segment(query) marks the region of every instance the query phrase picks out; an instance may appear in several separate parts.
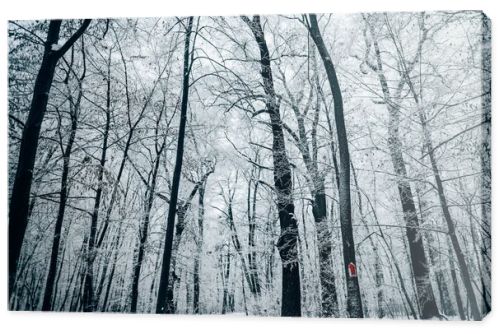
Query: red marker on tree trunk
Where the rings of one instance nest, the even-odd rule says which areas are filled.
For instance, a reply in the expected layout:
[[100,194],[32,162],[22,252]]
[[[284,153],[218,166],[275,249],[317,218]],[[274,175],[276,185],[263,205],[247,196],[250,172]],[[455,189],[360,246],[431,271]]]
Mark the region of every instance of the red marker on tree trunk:
[[348,264],[348,270],[349,276],[350,278],[357,277],[357,270],[355,264],[351,262],[351,263]]

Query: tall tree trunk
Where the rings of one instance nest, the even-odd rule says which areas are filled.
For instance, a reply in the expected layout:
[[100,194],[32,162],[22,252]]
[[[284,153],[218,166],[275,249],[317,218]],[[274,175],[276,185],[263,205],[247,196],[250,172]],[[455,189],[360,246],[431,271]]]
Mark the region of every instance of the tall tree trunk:
[[357,272],[356,254],[352,228],[351,213],[350,182],[350,161],[347,137],[344,118],[342,95],[333,63],[320,32],[317,20],[316,15],[310,13],[309,18],[310,24],[309,31],[322,59],[330,86],[334,101],[335,124],[336,124],[340,166],[339,171],[339,193],[341,232],[343,244],[344,264],[344,269],[347,286],[347,310],[350,317],[357,318],[363,318],[363,310]]
[[[422,238],[418,230],[419,226],[419,222],[411,188],[408,177],[402,151],[402,143],[399,137],[399,116],[400,112],[398,103],[393,101],[389,89],[382,65],[381,53],[375,36],[374,27],[367,22],[372,36],[376,59],[376,65],[374,69],[378,77],[382,91],[385,104],[389,114],[389,131],[388,145],[394,170],[397,177],[397,185],[406,227],[406,235],[409,246],[410,256],[410,262],[416,286],[418,304],[422,319],[428,319],[439,316],[439,313],[430,279],[428,262],[425,252]],[[398,83],[396,97],[400,96],[404,81],[402,80]],[[424,40],[419,41],[419,47],[420,49]]]
[[[482,48],[481,52],[482,76],[482,99],[481,103],[483,124],[482,129],[482,143],[480,152],[482,176],[481,183],[481,219],[482,245],[481,249],[482,253],[481,273],[482,277],[482,292],[484,303],[482,310],[484,315],[491,310],[491,68],[492,64],[491,51],[491,20],[484,14],[482,14]],[[490,284],[484,283],[489,281]]]
[[[451,216],[438,166],[435,158],[431,135],[420,97],[416,90],[410,77],[410,73],[404,65],[404,72],[406,77],[406,81],[411,91],[418,110],[419,119],[422,127],[424,144],[430,161],[435,181],[442,212],[448,228],[448,234],[456,256],[458,261],[458,264],[461,275],[467,294],[468,300],[470,304],[472,316],[474,320],[479,321],[481,317],[479,309],[472,285],[472,281],[467,264],[456,233],[455,224]],[[403,62],[404,61],[401,55],[400,56]]]
[[111,123],[111,50],[108,56],[108,59],[106,81],[106,106],[104,110],[106,119],[105,127],[103,137],[103,141],[97,175],[97,186],[91,220],[90,233],[88,240],[87,255],[87,265],[85,274],[85,278],[83,300],[83,312],[91,312],[95,310],[96,305],[93,282],[94,284],[94,264],[96,256],[96,242],[98,221],[103,187],[104,170],[107,157],[109,134]]
[[13,293],[16,271],[28,222],[30,195],[39,137],[42,124],[46,110],[50,91],[56,67],[58,61],[84,32],[90,23],[90,20],[85,20],[81,27],[70,37],[60,49],[55,50],[53,46],[58,44],[62,20],[50,21],[44,48],[44,53],[41,65],[35,81],[32,100],[28,116],[23,129],[16,173],[12,189],[9,207],[9,296]]
[[168,313],[167,304],[173,302],[167,299],[167,293],[170,276],[173,241],[175,225],[175,220],[182,167],[184,148],[185,131],[187,118],[187,113],[189,93],[189,81],[191,65],[190,62],[190,41],[193,21],[193,17],[189,17],[185,37],[184,54],[183,77],[183,84],[180,119],[176,158],[173,177],[171,194],[167,220],[167,227],[165,239],[164,248],[162,259],[162,267],[160,276],[159,289],[156,309],[156,313]]
[[281,232],[277,245],[282,261],[282,287],[281,316],[301,316],[301,286],[297,245],[298,239],[298,230],[292,193],[292,181],[290,164],[287,157],[283,129],[279,109],[279,105],[274,88],[269,52],[260,21],[260,16],[254,16],[252,21],[246,17],[242,17],[251,30],[258,45],[260,56],[261,71],[266,99],[266,109],[270,117],[273,138],[272,153],[273,151],[274,181],[280,222]]

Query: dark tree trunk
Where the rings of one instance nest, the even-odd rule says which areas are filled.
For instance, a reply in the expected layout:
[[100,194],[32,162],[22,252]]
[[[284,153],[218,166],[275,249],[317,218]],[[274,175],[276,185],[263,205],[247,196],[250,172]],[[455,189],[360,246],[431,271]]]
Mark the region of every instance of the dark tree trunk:
[[353,236],[351,216],[350,179],[350,161],[347,137],[344,119],[342,96],[335,69],[330,55],[327,49],[320,32],[316,16],[315,14],[309,14],[310,23],[309,32],[318,50],[323,62],[330,86],[334,101],[334,108],[335,120],[339,153],[339,193],[341,232],[343,244],[344,264],[344,269],[347,286],[347,310],[350,317],[357,318],[363,318],[363,310],[360,289],[357,275],[351,275],[349,271],[349,267],[357,268],[355,246]]
[[186,32],[184,50],[183,84],[180,119],[176,158],[173,177],[171,194],[167,220],[167,227],[164,246],[164,250],[162,258],[162,267],[160,276],[159,289],[156,309],[156,313],[168,313],[167,304],[173,302],[168,299],[167,293],[170,274],[173,242],[178,195],[181,178],[182,164],[183,160],[185,132],[187,117],[187,113],[189,93],[189,79],[191,66],[190,61],[190,41],[193,21],[193,17],[189,17]]
[[53,50],[53,46],[58,44],[62,20],[52,20],[49,25],[42,62],[36,78],[30,110],[23,129],[16,173],[12,188],[9,209],[9,297],[13,292],[17,265],[20,255],[28,220],[30,194],[40,131],[46,110],[57,62],[84,32],[90,23],[90,20],[85,20],[81,27],[67,41],[59,50]]
[[203,183],[200,187],[198,191],[199,198],[198,205],[198,231],[199,231],[197,243],[197,253],[195,257],[194,269],[193,280],[193,311],[196,315],[201,313],[200,300],[200,283],[201,261],[203,248],[204,226],[204,205],[205,183]]
[[263,81],[266,98],[266,110],[270,116],[273,139],[272,152],[273,150],[274,181],[280,222],[281,232],[277,245],[282,261],[282,289],[281,316],[301,316],[301,286],[297,245],[298,239],[298,229],[294,211],[295,210],[292,195],[292,181],[290,164],[287,157],[283,129],[280,116],[279,105],[274,88],[269,52],[260,21],[260,16],[254,16],[252,21],[246,17],[242,17],[250,28],[258,45],[260,53],[261,74]]
[[331,231],[327,217],[327,208],[325,190],[322,180],[316,184],[314,195],[313,207],[312,211],[316,225],[317,242],[319,259],[319,264],[321,291],[322,316],[326,317],[339,316],[337,294],[333,267],[331,235]]
[[187,212],[189,208],[189,205],[180,205],[177,210],[177,223],[175,229],[175,234],[173,239],[170,264],[170,271],[166,294],[167,303],[166,308],[166,313],[172,314],[176,312],[176,304],[174,298],[175,294],[174,293],[175,287],[180,279],[180,277],[176,271],[177,257],[182,235],[186,224],[185,219]]
[[482,127],[482,143],[480,152],[482,173],[481,186],[481,224],[482,244],[481,248],[482,256],[481,270],[482,280],[482,295],[484,302],[482,310],[484,315],[491,310],[491,284],[486,284],[485,280],[491,281],[491,68],[492,64],[491,51],[491,22],[489,18],[483,14],[482,21],[482,48],[481,52],[482,78],[482,102],[481,100],[483,126]]

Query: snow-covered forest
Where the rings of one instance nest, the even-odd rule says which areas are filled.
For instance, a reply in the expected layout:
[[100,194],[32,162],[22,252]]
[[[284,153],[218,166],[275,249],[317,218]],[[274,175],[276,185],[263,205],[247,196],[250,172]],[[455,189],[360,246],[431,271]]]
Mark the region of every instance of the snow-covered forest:
[[295,15],[27,21],[9,21],[9,302],[11,310],[207,314],[237,314],[277,316],[479,320],[491,309],[490,266],[490,22],[481,12],[458,12]]

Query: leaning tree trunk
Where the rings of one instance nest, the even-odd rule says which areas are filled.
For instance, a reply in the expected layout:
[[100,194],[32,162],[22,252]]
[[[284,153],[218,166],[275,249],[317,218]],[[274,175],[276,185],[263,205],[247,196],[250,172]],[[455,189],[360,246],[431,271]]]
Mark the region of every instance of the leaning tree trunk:
[[419,119],[422,127],[424,144],[429,158],[436,185],[439,200],[443,215],[448,228],[448,234],[456,256],[458,261],[458,265],[465,288],[470,306],[473,319],[477,321],[481,319],[479,309],[472,285],[472,281],[466,261],[465,256],[460,246],[457,235],[454,222],[451,215],[445,194],[443,184],[440,173],[434,153],[434,149],[431,135],[423,108],[421,98],[411,80],[409,71],[404,64],[403,67],[407,83],[413,96],[418,112]]
[[350,161],[347,137],[344,118],[342,95],[333,63],[320,32],[316,16],[315,14],[309,14],[310,24],[309,31],[322,59],[330,86],[334,101],[335,122],[337,131],[337,137],[339,153],[339,198],[341,231],[343,244],[344,264],[344,269],[347,286],[347,310],[350,317],[357,318],[363,318],[363,309],[357,273],[355,245],[353,235],[351,216],[350,179]]
[[[374,38],[373,43],[376,59],[376,65],[374,70],[377,74],[383,94],[384,102],[389,113],[389,131],[388,146],[394,170],[397,177],[397,185],[404,218],[406,225],[406,235],[409,246],[411,266],[416,287],[417,299],[422,319],[428,319],[439,316],[439,312],[430,280],[429,267],[422,239],[419,232],[419,222],[411,188],[408,177],[402,151],[402,143],[399,137],[399,104],[393,101],[383,69],[381,55],[377,40]],[[399,96],[402,88],[402,81],[399,82],[396,96]],[[374,27],[367,22],[373,38],[375,36]],[[423,44],[420,40],[419,47]]]
[[274,88],[269,52],[260,21],[260,16],[254,16],[252,21],[246,17],[242,17],[251,30],[258,45],[260,56],[261,71],[266,99],[266,110],[270,117],[273,139],[272,149],[273,157],[274,184],[277,197],[277,203],[279,215],[281,232],[277,245],[282,261],[282,287],[281,316],[301,316],[301,286],[297,245],[298,239],[298,228],[294,210],[295,210],[292,195],[292,180],[290,164],[287,157],[283,129],[280,116],[279,105]]
[[454,264],[454,259],[451,248],[451,245],[448,245],[448,255],[451,275],[454,289],[455,297],[457,305],[458,312],[461,320],[466,320],[466,316],[464,307],[461,296],[461,292],[458,283],[458,281]]
[[9,297],[13,292],[17,265],[20,255],[28,220],[30,195],[36,156],[41,127],[47,107],[49,95],[56,67],[58,61],[84,32],[90,24],[90,20],[85,20],[81,26],[67,41],[60,49],[56,50],[52,47],[58,44],[62,20],[52,20],[49,25],[42,62],[36,78],[30,109],[22,134],[16,173],[12,188],[9,209]]
[[188,22],[185,39],[184,53],[183,84],[180,119],[176,158],[173,176],[172,187],[167,220],[167,227],[164,246],[164,250],[162,258],[162,267],[160,276],[159,289],[156,310],[157,313],[164,313],[168,312],[167,308],[167,304],[173,302],[167,299],[167,292],[170,278],[172,251],[175,225],[175,220],[180,183],[184,150],[185,129],[186,127],[189,92],[189,79],[191,66],[190,61],[190,40],[193,21],[193,17],[189,17]]
[[444,218],[447,224],[449,237],[458,261],[458,265],[461,275],[467,294],[468,300],[470,304],[472,316],[475,321],[480,320],[481,317],[479,309],[472,285],[472,280],[466,261],[464,254],[459,243],[455,227],[455,224],[452,218],[444,191],[444,187],[434,154],[431,137],[423,112],[419,106],[420,116],[424,133],[424,141],[431,164],[436,184],[438,195]]

